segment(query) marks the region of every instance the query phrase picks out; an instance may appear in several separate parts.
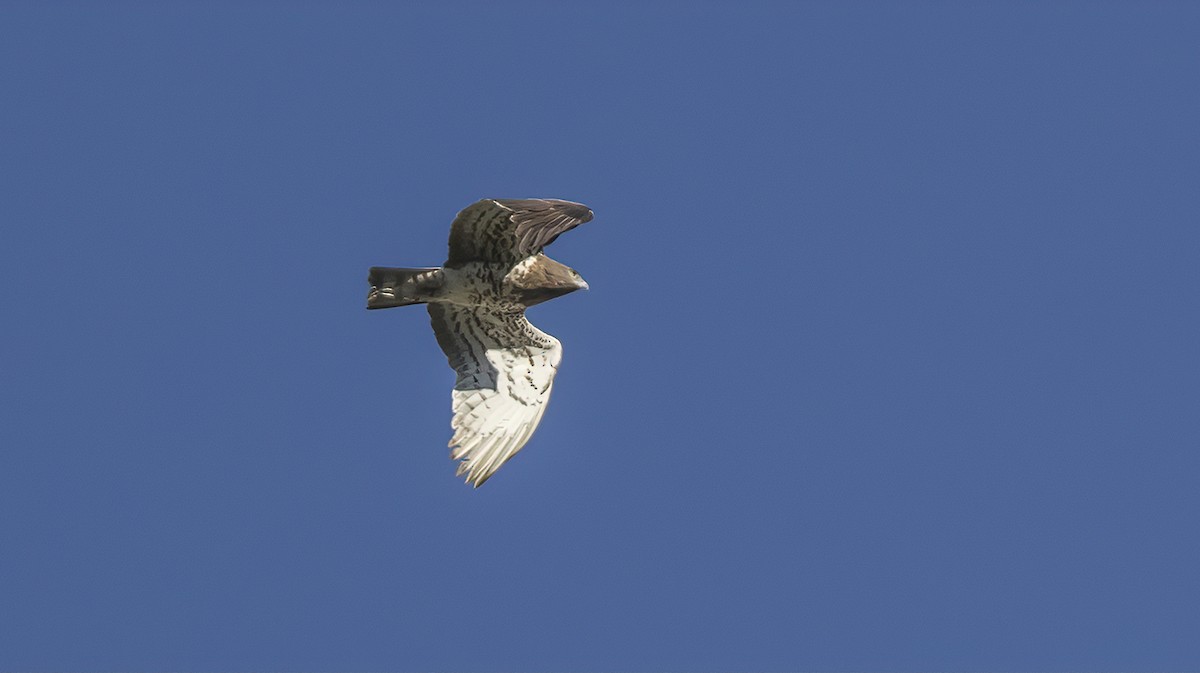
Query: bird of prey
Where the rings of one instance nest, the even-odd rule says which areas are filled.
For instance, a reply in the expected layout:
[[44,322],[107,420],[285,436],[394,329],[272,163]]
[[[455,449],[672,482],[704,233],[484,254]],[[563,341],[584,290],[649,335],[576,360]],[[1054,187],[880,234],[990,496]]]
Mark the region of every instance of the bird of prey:
[[483,199],[460,211],[450,227],[448,260],[441,267],[423,268],[372,267],[369,272],[368,310],[426,303],[437,341],[457,376],[452,396],[453,436],[449,443],[452,459],[460,461],[456,473],[478,488],[527,443],[544,414],[562,352],[560,341],[534,327],[524,316],[526,308],[589,286],[576,271],[544,255],[542,250],[561,234],[593,218],[592,210],[582,204],[552,199]]

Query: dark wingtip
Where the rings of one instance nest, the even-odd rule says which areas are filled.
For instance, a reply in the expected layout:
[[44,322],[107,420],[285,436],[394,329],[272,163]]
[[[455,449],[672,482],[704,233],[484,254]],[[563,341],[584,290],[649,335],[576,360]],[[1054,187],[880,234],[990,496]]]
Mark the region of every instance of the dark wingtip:
[[569,204],[569,207],[563,208],[566,214],[583,222],[588,222],[593,218],[594,214],[592,210],[585,205],[572,202],[565,202]]

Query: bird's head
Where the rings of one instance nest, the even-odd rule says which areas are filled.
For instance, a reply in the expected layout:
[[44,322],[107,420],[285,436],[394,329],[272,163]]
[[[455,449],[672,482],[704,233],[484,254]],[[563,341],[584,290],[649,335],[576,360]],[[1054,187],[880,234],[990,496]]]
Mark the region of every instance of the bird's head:
[[575,289],[589,290],[589,285],[575,269],[569,269],[571,276],[572,283],[574,284]]
[[582,289],[588,289],[589,285],[577,271],[543,255],[539,254],[521,262],[510,273],[507,280],[520,292],[524,305],[531,306]]

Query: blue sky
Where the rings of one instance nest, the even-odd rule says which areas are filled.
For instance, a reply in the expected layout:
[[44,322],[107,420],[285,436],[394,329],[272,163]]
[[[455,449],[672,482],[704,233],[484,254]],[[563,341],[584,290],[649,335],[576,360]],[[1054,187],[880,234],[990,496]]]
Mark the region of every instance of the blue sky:
[[[1191,3],[5,3],[0,6],[0,282],[0,670],[277,671],[1194,670],[1200,667],[1200,305],[1200,41],[1200,8]],[[565,357],[546,418],[526,449],[477,492],[456,479],[447,452],[451,374],[420,309],[364,310],[367,267],[439,264],[453,214],[480,197],[562,197],[591,205],[596,219],[556,241],[549,253],[582,273],[593,288],[532,309],[531,320],[563,341]]]

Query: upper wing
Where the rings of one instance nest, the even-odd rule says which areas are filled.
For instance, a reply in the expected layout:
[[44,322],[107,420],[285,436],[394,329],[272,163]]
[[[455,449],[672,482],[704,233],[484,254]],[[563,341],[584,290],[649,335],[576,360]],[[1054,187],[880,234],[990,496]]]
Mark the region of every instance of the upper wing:
[[563,233],[592,219],[593,213],[587,206],[567,201],[548,199],[483,199],[460,211],[451,227],[448,264],[475,260],[513,263],[539,251]]
[[561,345],[557,340],[532,326],[520,312],[494,313],[478,307],[465,307],[433,303],[427,306],[437,340],[457,375],[453,396],[453,437],[449,443],[452,458],[460,461],[456,475],[466,474],[467,481],[476,487],[480,486],[502,465],[520,450],[535,430],[544,412],[561,356]]

